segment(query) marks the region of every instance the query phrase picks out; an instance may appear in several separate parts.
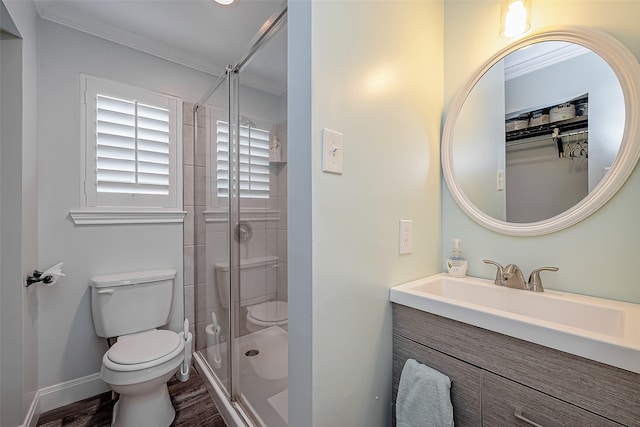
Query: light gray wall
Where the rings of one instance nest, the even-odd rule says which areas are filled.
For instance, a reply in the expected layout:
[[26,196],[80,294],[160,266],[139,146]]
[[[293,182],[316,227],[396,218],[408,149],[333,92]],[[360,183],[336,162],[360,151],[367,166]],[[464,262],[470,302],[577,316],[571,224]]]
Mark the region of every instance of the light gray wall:
[[471,202],[484,212],[504,221],[506,208],[505,191],[497,191],[496,180],[498,170],[505,171],[505,151],[504,147],[505,133],[504,121],[505,113],[505,97],[504,68],[501,61],[486,72],[476,84],[466,100],[458,118],[454,134],[453,155],[455,176],[460,179],[460,185]]
[[0,83],[2,92],[1,113],[2,126],[0,137],[2,141],[0,152],[1,192],[0,203],[3,209],[0,223],[2,232],[1,253],[0,325],[0,336],[3,341],[0,365],[2,400],[0,404],[2,411],[2,423],[15,424],[20,418],[21,394],[24,386],[21,376],[24,349],[22,333],[23,292],[21,288],[21,213],[22,193],[21,189],[22,155],[22,101],[21,97],[22,77],[22,41],[18,38],[7,38],[0,41],[1,51]]
[[[440,188],[439,157],[442,86],[442,2],[289,2],[289,110],[289,266],[290,425],[321,426],[388,426],[391,421],[391,395],[392,330],[389,287],[439,271],[440,252]],[[321,134],[324,127],[344,133],[344,172],[341,176],[321,172]],[[414,219],[413,254],[398,255],[399,219]]]
[[[554,265],[560,267],[560,271],[545,275],[545,287],[633,302],[640,302],[640,287],[636,286],[637,274],[634,268],[640,248],[640,227],[636,225],[640,210],[640,200],[637,196],[640,186],[640,174],[636,171],[612,200],[595,214],[571,228],[545,236],[521,238],[504,236],[484,229],[468,218],[457,206],[444,185],[442,204],[444,250],[448,251],[451,238],[458,237],[462,239],[469,262],[469,275],[490,278],[496,273],[493,268],[482,263],[482,259],[489,258],[504,263],[518,263],[526,272],[543,265]],[[501,1],[456,1],[446,0],[445,5],[445,29],[444,102],[446,114],[456,90],[464,84],[474,70],[494,53],[509,43],[497,36]],[[608,32],[623,42],[636,56],[640,58],[640,36],[636,18],[640,12],[640,3],[625,1],[593,1],[577,3],[569,0],[544,0],[534,2],[532,17],[533,30],[549,25],[574,24],[597,28]],[[443,259],[441,269],[445,268]]]
[[178,272],[177,285],[170,326],[175,329],[182,327],[183,311],[183,229],[182,224],[158,225],[121,225],[75,226],[68,216],[69,211],[80,208],[80,72],[147,89],[182,97],[186,101],[196,101],[212,82],[212,77],[204,74],[47,21],[41,21],[40,32],[41,64],[39,96],[40,132],[39,155],[40,185],[39,196],[40,262],[44,267],[63,260],[66,276],[53,287],[39,289],[40,302],[38,308],[39,340],[39,387],[54,385],[98,372],[107,343],[94,334],[90,306],[89,279],[96,275],[159,268],[175,268]]
[[588,160],[584,158],[569,159],[568,157],[559,157],[556,144],[550,138],[541,146],[520,146],[510,147],[507,153],[506,186],[507,214],[506,221],[519,223],[534,222],[553,217],[565,211],[581,201],[588,193]]
[[23,39],[2,39],[0,90],[2,94],[1,119],[2,136],[1,173],[2,238],[1,249],[0,317],[2,349],[0,353],[0,425],[20,425],[25,420],[37,388],[37,350],[35,312],[37,305],[36,290],[24,288],[24,275],[37,267],[37,247],[38,243],[37,224],[37,168],[33,166],[37,161],[37,14],[31,2],[4,1],[7,9],[2,11],[3,29],[9,18]]

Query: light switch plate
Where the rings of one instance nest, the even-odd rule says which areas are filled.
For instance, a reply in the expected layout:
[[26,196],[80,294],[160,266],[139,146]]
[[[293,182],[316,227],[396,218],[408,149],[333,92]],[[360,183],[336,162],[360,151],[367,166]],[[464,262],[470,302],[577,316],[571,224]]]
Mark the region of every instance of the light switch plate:
[[496,175],[496,190],[499,191],[504,191],[504,178],[505,180],[504,170],[500,169],[498,169]]
[[323,127],[322,144],[323,153],[322,170],[325,172],[339,174],[343,174],[343,135],[340,133]]

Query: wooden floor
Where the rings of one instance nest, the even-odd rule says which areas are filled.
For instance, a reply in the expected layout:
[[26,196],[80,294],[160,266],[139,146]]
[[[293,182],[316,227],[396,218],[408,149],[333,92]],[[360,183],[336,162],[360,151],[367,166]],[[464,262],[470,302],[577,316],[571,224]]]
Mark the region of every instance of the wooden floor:
[[[167,383],[172,403],[176,411],[176,417],[171,427],[227,427],[206,389],[196,370],[192,368],[189,381],[183,383],[177,380],[175,376]],[[64,406],[42,414],[39,419],[37,426],[50,427],[66,426],[71,427],[97,427],[110,426],[112,409],[115,402],[111,400],[111,391],[97,396]]]

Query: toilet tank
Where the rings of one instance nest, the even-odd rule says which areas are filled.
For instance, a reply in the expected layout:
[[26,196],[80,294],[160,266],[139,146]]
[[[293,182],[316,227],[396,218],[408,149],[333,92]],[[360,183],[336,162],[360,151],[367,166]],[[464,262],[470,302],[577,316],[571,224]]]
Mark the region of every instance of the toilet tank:
[[[266,301],[271,297],[274,297],[277,290],[277,271],[279,260],[277,256],[266,256],[242,259],[240,263],[240,306],[246,306],[251,305]],[[215,272],[215,280],[219,295],[223,306],[226,306],[229,299],[229,288],[230,272],[228,263],[219,263],[214,266]]]
[[176,269],[163,269],[116,274],[94,277],[90,280],[91,294],[91,305],[94,327],[97,335],[103,337],[115,337],[151,329],[159,327],[168,323],[172,304]]

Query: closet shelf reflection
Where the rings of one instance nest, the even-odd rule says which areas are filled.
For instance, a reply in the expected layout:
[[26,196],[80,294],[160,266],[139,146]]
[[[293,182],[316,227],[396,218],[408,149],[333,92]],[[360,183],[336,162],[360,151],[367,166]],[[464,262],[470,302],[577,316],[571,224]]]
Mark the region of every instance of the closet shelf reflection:
[[577,117],[565,120],[540,125],[524,129],[506,132],[506,137],[507,145],[511,145],[511,142],[538,136],[550,136],[554,128],[558,128],[561,133],[566,133],[570,131],[585,128],[588,126],[588,116],[577,116]]

